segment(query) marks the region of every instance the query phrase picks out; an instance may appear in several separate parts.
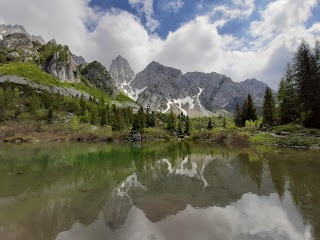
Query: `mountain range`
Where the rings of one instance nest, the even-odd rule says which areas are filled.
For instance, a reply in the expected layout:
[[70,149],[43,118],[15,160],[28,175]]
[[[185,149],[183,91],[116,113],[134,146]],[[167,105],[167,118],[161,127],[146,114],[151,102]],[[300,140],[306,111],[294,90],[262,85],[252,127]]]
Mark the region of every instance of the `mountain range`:
[[29,34],[22,25],[0,25],[0,57],[6,61],[21,62],[33,62],[40,63],[42,69],[62,82],[75,83],[81,83],[83,77],[89,81],[91,85],[103,91],[107,94],[115,98],[121,91],[135,101],[139,105],[152,110],[167,113],[172,109],[176,114],[183,113],[190,116],[209,116],[215,114],[229,114],[233,112],[237,103],[242,104],[250,92],[258,111],[261,109],[266,84],[255,79],[249,79],[242,82],[233,82],[231,78],[221,74],[213,72],[209,73],[195,72],[190,72],[183,74],[181,70],[166,66],[154,61],[148,64],[145,69],[140,72],[135,74],[127,60],[120,55],[112,61],[109,71],[100,63],[95,61],[89,64],[83,57],[75,55],[69,50],[68,46],[58,45],[54,39],[46,43],[42,37]]
[[165,66],[153,61],[142,71],[135,75],[128,61],[121,56],[113,60],[109,72],[116,83],[117,87],[143,107],[166,113],[171,109],[176,113],[183,113],[190,116],[208,116],[216,113],[225,114],[234,112],[237,103],[242,104],[250,92],[258,110],[260,112],[263,101],[264,94],[267,84],[255,79],[248,79],[242,82],[233,82],[231,78],[221,74],[213,72],[212,73],[190,72],[183,74],[181,70]]

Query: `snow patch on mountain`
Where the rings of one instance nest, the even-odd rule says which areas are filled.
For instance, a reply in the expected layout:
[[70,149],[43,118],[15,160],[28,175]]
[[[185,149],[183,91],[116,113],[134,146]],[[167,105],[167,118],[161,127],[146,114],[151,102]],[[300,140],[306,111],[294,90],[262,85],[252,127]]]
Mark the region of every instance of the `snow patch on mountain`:
[[189,104],[189,109],[194,109],[194,99],[189,96],[188,97],[180,99],[174,99],[174,103],[177,104],[178,104],[179,108],[182,108],[182,105],[187,104]]
[[167,98],[168,103],[167,101],[167,108],[163,111],[161,112],[164,113],[165,113],[170,110],[171,106],[172,103],[173,105],[173,102],[168,99]]
[[221,108],[225,108],[229,103],[227,103],[223,105],[222,104]]

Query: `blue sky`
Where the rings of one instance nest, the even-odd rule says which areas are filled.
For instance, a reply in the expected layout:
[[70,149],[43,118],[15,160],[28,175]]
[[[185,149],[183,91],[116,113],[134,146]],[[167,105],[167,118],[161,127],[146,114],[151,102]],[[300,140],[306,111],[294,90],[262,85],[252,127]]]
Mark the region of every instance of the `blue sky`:
[[[157,34],[163,39],[167,37],[169,32],[175,32],[182,24],[194,19],[198,16],[210,13],[215,6],[225,4],[232,7],[232,1],[220,0],[181,0],[177,8],[172,7],[168,7],[168,4],[180,1],[162,0],[153,0],[153,18],[159,22],[159,26],[152,32]],[[128,0],[94,0],[90,2],[90,6],[94,7],[98,7],[104,10],[108,10],[112,8],[118,8],[136,15],[140,18],[142,24],[147,28],[146,23],[146,19],[144,15],[139,13],[138,9],[130,4]],[[235,36],[239,36],[243,35],[250,24],[250,22],[258,17],[256,8],[250,19],[239,19],[229,22],[225,26],[220,28],[219,31],[222,34],[234,34]],[[257,6],[262,6],[270,1],[261,0]],[[212,16],[213,20],[219,18],[222,14],[217,14],[216,16]]]
[[11,0],[9,1],[0,1],[0,24],[21,24],[32,34],[43,36],[46,41],[55,38],[59,43],[68,45],[75,54],[82,55],[88,61],[99,60],[109,69],[112,59],[120,55],[127,59],[136,73],[142,70],[152,61],[156,61],[164,65],[180,69],[184,73],[194,71],[222,73],[230,77],[235,81],[242,81],[249,78],[256,78],[267,83],[272,87],[276,89],[285,69],[286,64],[292,60],[293,55],[303,38],[312,46],[320,37],[320,0],[54,0]]

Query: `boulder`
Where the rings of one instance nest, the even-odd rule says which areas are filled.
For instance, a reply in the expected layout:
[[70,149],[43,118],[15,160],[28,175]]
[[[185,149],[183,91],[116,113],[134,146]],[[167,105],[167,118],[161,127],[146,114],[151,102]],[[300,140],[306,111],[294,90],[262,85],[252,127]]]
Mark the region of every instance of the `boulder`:
[[142,139],[142,138],[140,133],[136,131],[132,131],[129,136],[129,140],[132,141],[141,141]]

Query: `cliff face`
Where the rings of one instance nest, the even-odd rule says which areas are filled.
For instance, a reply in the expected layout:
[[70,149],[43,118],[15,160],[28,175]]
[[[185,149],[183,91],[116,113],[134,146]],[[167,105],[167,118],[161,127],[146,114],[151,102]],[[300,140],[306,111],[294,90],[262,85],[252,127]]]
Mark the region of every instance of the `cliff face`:
[[123,81],[124,81],[128,82],[132,80],[134,76],[135,75],[133,70],[131,68],[127,60],[123,58],[123,57],[119,55],[116,59],[113,60],[110,68],[109,72],[114,81],[117,86],[120,86]]
[[83,76],[90,81],[90,83],[104,91],[112,96],[116,96],[118,92],[111,77],[106,69],[103,65],[98,62],[94,61],[86,66],[82,72]]
[[33,43],[28,36],[22,33],[14,33],[7,35],[3,36],[1,41],[0,42],[0,47],[2,58],[3,59],[10,61],[14,60],[15,61],[24,61],[22,62],[38,60],[39,55],[38,50],[38,46]]
[[[58,47],[56,52],[53,52],[51,59],[47,59],[47,61],[44,68],[49,73],[63,82],[77,83],[80,82],[80,74],[78,70],[77,65],[72,55],[72,54],[67,46],[62,46],[64,47]],[[52,43],[47,43],[50,44],[54,44]]]

